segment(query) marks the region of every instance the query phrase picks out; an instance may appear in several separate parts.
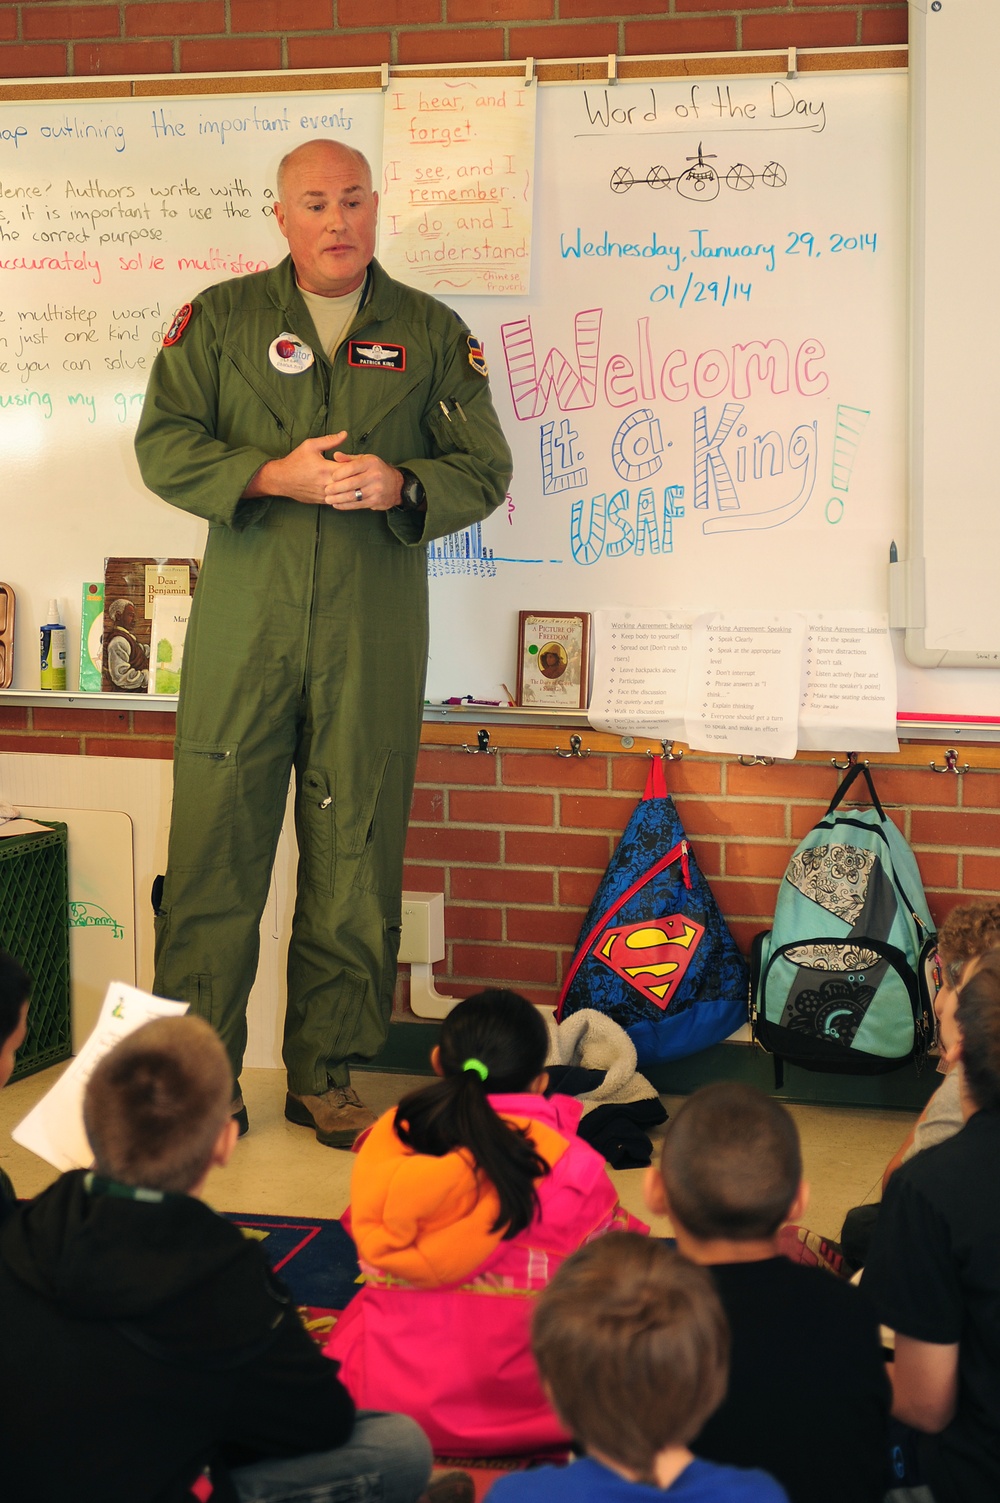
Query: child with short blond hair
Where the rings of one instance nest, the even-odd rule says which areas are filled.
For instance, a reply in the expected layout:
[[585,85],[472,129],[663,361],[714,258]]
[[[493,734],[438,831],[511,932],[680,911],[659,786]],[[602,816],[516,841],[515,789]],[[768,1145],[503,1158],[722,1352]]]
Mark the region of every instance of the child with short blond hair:
[[726,1394],[729,1337],[724,1314],[708,1275],[659,1241],[626,1233],[591,1243],[569,1258],[540,1298],[533,1322],[533,1349],[542,1380],[557,1412],[587,1455],[566,1468],[546,1467],[513,1475],[496,1484],[489,1495],[491,1503],[642,1503],[668,1498],[670,1503],[787,1503],[783,1490],[762,1472],[742,1470],[697,1460],[689,1443]]
[[102,1503],[111,1498],[136,1503],[272,1502],[301,1496],[330,1497],[342,1485],[391,1503],[414,1503],[427,1483],[431,1457],[426,1439],[411,1421],[399,1415],[361,1415],[304,1328],[288,1293],[273,1276],[259,1246],[197,1199],[212,1168],[227,1163],[239,1130],[230,1114],[231,1070],[224,1048],[208,1022],[186,1015],[150,1022],[129,1035],[99,1062],[86,1086],[83,1115],[95,1157],[94,1170],[68,1172],[33,1201],[12,1211],[0,1227],[0,1409],[4,1496],[42,1503]]

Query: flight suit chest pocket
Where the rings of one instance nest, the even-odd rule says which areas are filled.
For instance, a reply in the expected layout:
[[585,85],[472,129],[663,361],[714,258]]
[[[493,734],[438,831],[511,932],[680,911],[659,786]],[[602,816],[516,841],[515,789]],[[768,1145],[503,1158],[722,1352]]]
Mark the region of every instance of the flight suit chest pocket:
[[234,858],[234,834],[238,784],[237,745],[197,743],[179,738],[175,746],[173,807],[171,823],[169,861],[171,869],[179,871],[205,871],[231,868]]
[[[398,377],[377,373],[370,375],[371,387],[366,390],[366,373],[352,373],[358,397],[364,401],[363,414],[357,422],[357,443],[361,452],[373,438],[378,437],[377,430],[391,419],[394,439],[399,437],[397,429],[411,423],[418,425],[423,403],[418,400],[413,404],[412,412],[405,408],[405,422],[397,415],[398,411],[417,390],[425,379],[422,373],[414,372]],[[334,415],[331,411],[330,422],[334,422]]]
[[[240,414],[247,431],[246,442],[266,443],[269,428],[272,423],[271,436],[279,443],[293,445],[308,433],[315,417],[323,408],[320,389],[311,370],[279,378],[273,371],[257,369],[240,348],[228,346],[223,354],[231,368],[220,390],[220,420],[226,426],[226,416],[221,409],[227,401]],[[278,384],[281,380],[301,384],[287,387]]]

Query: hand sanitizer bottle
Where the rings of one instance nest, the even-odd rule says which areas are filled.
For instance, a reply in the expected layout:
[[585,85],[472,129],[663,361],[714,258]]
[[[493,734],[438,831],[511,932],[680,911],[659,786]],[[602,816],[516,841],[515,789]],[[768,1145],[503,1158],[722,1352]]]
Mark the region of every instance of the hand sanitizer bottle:
[[40,685],[42,690],[65,690],[67,686],[67,636],[65,627],[60,621],[59,605],[57,599],[50,599],[48,605],[48,621],[40,629]]

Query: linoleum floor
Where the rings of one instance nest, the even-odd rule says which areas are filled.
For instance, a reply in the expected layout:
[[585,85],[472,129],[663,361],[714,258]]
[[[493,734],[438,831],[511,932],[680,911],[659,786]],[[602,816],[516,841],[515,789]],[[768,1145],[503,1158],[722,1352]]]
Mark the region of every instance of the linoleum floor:
[[[250,1118],[250,1131],[238,1144],[229,1167],[211,1175],[205,1197],[216,1209],[282,1215],[339,1216],[348,1202],[352,1154],[319,1146],[312,1132],[284,1120],[285,1088],[283,1071],[245,1070],[241,1080]],[[853,1205],[879,1198],[882,1170],[910,1129],[915,1113],[808,1106],[791,1106],[803,1143],[805,1174],[812,1190],[806,1225],[826,1237],[837,1238],[845,1211]],[[57,1176],[53,1168],[12,1142],[9,1132],[56,1079],[64,1066],[56,1066],[7,1087],[0,1094],[0,1166],[10,1175],[20,1197],[34,1196]],[[383,1111],[428,1077],[357,1072],[353,1083],[374,1111]],[[631,1212],[649,1221],[642,1199],[643,1169],[612,1172],[621,1201]],[[663,1097],[668,1113],[676,1110],[682,1098]],[[656,1230],[666,1235],[668,1224],[657,1220]]]

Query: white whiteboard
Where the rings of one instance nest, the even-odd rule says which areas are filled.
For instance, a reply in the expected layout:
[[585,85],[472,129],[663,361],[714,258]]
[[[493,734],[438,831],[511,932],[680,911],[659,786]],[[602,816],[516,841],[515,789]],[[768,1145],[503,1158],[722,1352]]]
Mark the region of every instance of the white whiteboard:
[[[950,0],[938,9],[910,5],[913,97],[913,513],[907,650],[918,663],[1000,664],[1000,609],[996,570],[1000,556],[1000,516],[993,442],[996,425],[996,349],[1000,320],[992,291],[998,218],[990,177],[1000,149],[1000,122],[991,103],[996,88],[996,60],[1000,46],[1000,9],[994,0]],[[983,675],[982,696],[1000,709],[1000,672]]]
[[[495,558],[494,578],[445,576],[434,592],[430,694],[494,693],[513,663],[516,608],[585,609],[631,602],[697,610],[760,605],[885,608],[887,552],[904,515],[906,324],[905,275],[906,82],[896,74],[759,77],[546,89],[540,99],[531,298],[462,300],[462,313],[485,339],[495,397],[516,456],[510,507],[482,533]],[[445,626],[458,618],[468,623],[457,670]]]
[[198,290],[242,270],[277,263],[287,250],[270,211],[277,163],[298,142],[324,134],[357,146],[379,165],[383,98],[377,93],[353,93],[40,102],[0,104],[0,436],[5,462],[0,539],[0,578],[17,592],[14,688],[38,689],[38,633],[50,595],[61,599],[70,634],[69,687],[77,684],[81,583],[103,579],[105,556],[199,556],[204,550],[205,524],[150,495],[140,481],[132,443],[150,366],[175,309]]
[[[427,695],[495,698],[514,673],[517,611],[653,603],[697,610],[758,606],[885,609],[888,544],[906,536],[906,78],[897,72],[551,86],[539,90],[531,296],[469,299],[437,287],[485,341],[495,397],[517,460],[508,505],[483,528],[431,547],[432,646]],[[375,92],[2,104],[0,114],[0,427],[7,459],[0,574],[19,593],[15,689],[37,686],[37,633],[50,594],[64,600],[74,685],[80,582],[101,576],[105,554],[198,554],[204,525],[148,495],[139,482],[131,445],[149,365],[175,307],[206,284],[285,253],[269,209],[276,162],[295,142],[325,133],[361,147],[379,174],[383,96]],[[899,703],[913,709],[1000,711],[987,676],[904,668]],[[18,261],[54,259],[30,271]]]

